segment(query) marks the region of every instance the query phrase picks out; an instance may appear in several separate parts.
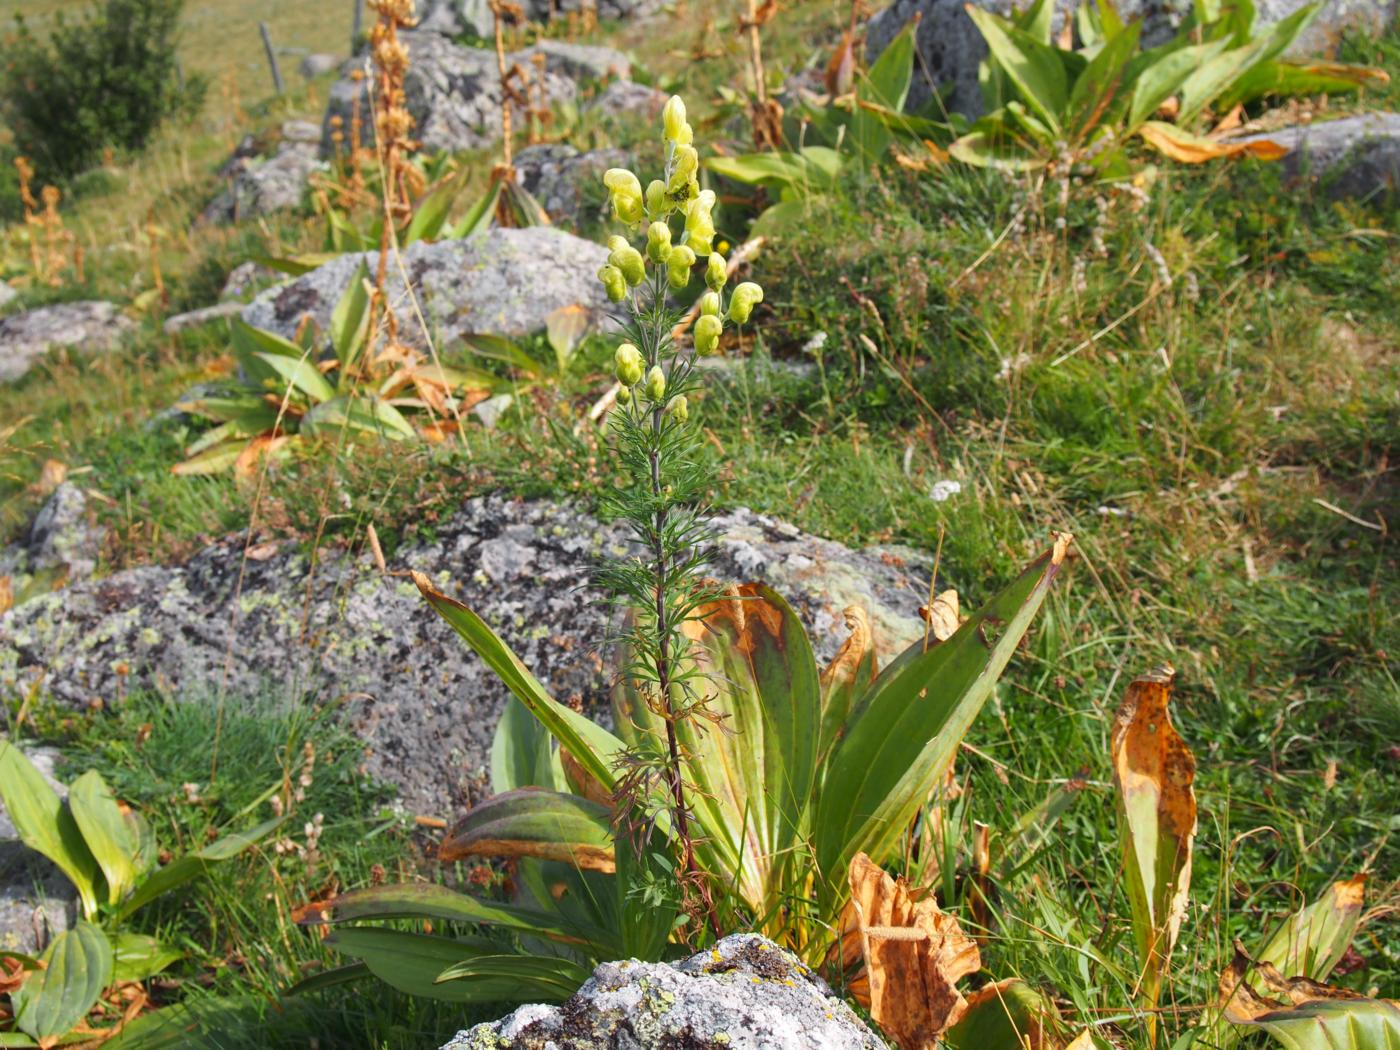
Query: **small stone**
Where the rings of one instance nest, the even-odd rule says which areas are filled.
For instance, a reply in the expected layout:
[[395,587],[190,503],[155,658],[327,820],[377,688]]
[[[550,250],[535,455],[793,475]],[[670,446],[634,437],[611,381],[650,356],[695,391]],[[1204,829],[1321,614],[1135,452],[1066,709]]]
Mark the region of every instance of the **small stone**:
[[52,305],[11,314],[0,319],[0,381],[12,381],[24,375],[36,360],[53,347],[66,347],[86,353],[106,352],[115,348],[126,334],[135,328],[134,322],[123,314],[114,303],[100,301],[81,301]]
[[299,66],[299,71],[302,76],[309,80],[334,71],[340,63],[338,57],[332,54],[324,53],[311,53],[304,57]]
[[86,496],[78,486],[66,480],[58,486],[42,507],[31,526],[28,545],[29,563],[34,570],[66,569],[69,582],[84,579],[94,572],[104,537],[104,531],[89,522]]
[[189,328],[197,327],[219,319],[237,315],[243,309],[243,304],[232,301],[215,304],[192,311],[171,316],[163,322],[163,331],[169,336]]
[[265,266],[250,260],[242,263],[230,271],[220,292],[220,300],[242,299],[260,287],[281,279],[282,275]]

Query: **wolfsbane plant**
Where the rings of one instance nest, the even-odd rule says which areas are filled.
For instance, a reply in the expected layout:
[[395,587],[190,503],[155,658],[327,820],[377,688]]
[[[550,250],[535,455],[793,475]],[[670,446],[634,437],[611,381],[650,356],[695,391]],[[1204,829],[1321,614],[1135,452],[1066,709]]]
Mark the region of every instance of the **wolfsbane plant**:
[[[1022,638],[1067,555],[1066,536],[957,630],[921,639],[881,670],[869,619],[860,608],[846,610],[852,634],[830,666],[820,672],[805,629],[792,607],[766,585],[719,586],[703,579],[712,535],[702,508],[709,478],[699,463],[690,400],[699,387],[693,356],[678,345],[668,293],[686,289],[699,258],[708,256],[694,335],[695,353],[713,352],[726,322],[745,323],[763,294],[756,284],[740,284],[726,297],[726,266],[712,250],[714,196],[697,185],[698,158],[681,101],[673,98],[665,108],[666,171],[644,190],[634,173],[615,168],[604,176],[615,214],[643,248],[618,235],[599,277],[620,309],[626,339],[615,354],[619,409],[613,415],[615,445],[625,481],[610,499],[637,539],[637,554],[603,565],[597,578],[628,613],[613,701],[615,734],[553,698],[482,618],[414,572],[420,591],[514,694],[496,734],[490,767],[495,795],[473,808],[438,848],[441,861],[504,856],[515,861],[510,900],[491,900],[430,884],[370,887],[304,909],[300,922],[344,924],[326,942],[359,962],[302,982],[307,989],[372,973],[403,991],[464,1001],[561,1000],[604,958],[663,958],[674,942],[740,928],[761,929],[817,966],[843,967],[836,946],[850,892],[848,870],[860,853],[883,865],[897,863],[927,801]],[[392,920],[460,921],[474,932],[435,929],[431,934],[362,923]]]

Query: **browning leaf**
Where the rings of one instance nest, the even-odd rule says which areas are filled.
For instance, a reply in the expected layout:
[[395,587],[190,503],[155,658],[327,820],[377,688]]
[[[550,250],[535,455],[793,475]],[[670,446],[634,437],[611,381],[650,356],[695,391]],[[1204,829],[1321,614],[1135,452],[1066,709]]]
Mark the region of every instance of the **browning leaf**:
[[958,592],[950,588],[938,594],[930,605],[920,606],[919,613],[929,627],[932,637],[939,642],[945,641],[955,633],[963,621],[960,611]]
[[849,872],[851,900],[844,911],[842,937],[832,951],[841,959],[863,958],[864,982],[858,979],[847,987],[870,1011],[872,1017],[901,1050],[933,1050],[940,1035],[960,1017],[968,1005],[955,983],[981,967],[978,945],[964,934],[955,918],[941,911],[930,897],[917,901],[904,879],[894,880],[862,852],[853,858]]
[[1150,1009],[1156,1005],[1166,965],[1184,918],[1190,881],[1193,841],[1196,828],[1196,807],[1193,785],[1196,761],[1171,722],[1168,706],[1175,671],[1164,665],[1132,681],[1115,719],[1111,742],[1115,782],[1118,787],[1120,822],[1126,885],[1132,909],[1134,932],[1142,968],[1141,981],[1145,1006]]
[[1148,121],[1138,129],[1138,134],[1151,146],[1169,158],[1182,163],[1197,164],[1224,157],[1230,157],[1246,153],[1264,160],[1276,160],[1288,153],[1288,149],[1270,140],[1259,140],[1248,142],[1219,142],[1199,137],[1172,124],[1159,121]]

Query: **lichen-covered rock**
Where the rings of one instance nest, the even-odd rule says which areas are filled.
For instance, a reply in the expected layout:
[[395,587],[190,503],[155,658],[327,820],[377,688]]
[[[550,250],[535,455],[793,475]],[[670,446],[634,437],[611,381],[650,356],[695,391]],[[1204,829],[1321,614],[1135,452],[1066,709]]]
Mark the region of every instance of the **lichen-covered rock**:
[[625,151],[618,149],[602,149],[581,153],[571,146],[560,144],[543,144],[525,148],[516,155],[513,162],[521,186],[537,200],[556,225],[575,230],[587,221],[601,219],[605,216],[607,196],[602,186],[602,176],[609,168],[627,165],[629,157]]
[[[866,47],[868,60],[873,61],[916,14],[921,18],[916,34],[918,56],[906,107],[912,110],[927,103],[941,84],[951,85],[945,104],[950,111],[976,117],[984,111],[977,77],[978,65],[987,55],[985,43],[965,10],[966,0],[897,0],[871,19],[867,28]],[[1379,32],[1393,21],[1397,8],[1396,0],[1324,0],[1323,8],[1308,29],[1296,40],[1292,54],[1332,53],[1345,30],[1356,29]],[[1192,9],[1192,0],[1120,0],[1115,6],[1123,17],[1143,19],[1143,44],[1150,47],[1171,37]],[[1258,27],[1269,26],[1298,11],[1308,0],[1256,0]],[[975,5],[1003,16],[1026,6],[1013,0],[974,0]],[[1054,0],[1057,32],[1067,13],[1079,6],[1079,0]]]
[[535,1005],[521,1007],[506,1018],[461,1032],[441,1050],[672,1050],[679,1048],[726,1050],[883,1050],[885,1043],[816,975],[793,956],[757,934],[737,934],[676,965],[631,961],[602,963],[572,998],[557,1006]]
[[[452,348],[468,334],[493,334],[516,337],[543,330],[550,312],[576,304],[588,310],[596,327],[607,324],[607,299],[596,274],[608,255],[604,247],[547,226],[521,229],[492,228],[467,239],[413,243],[403,254],[403,266],[436,347]],[[242,319],[249,324],[291,338],[307,317],[325,334],[334,308],[362,261],[373,273],[379,253],[346,254],[288,283],[263,291],[243,310]],[[423,334],[397,265],[390,267],[386,291],[400,319],[399,335],[408,345],[423,346]]]
[[[182,566],[133,568],[32,599],[0,617],[0,693],[24,693],[42,675],[42,691],[60,702],[80,707],[96,697],[113,704],[133,688],[153,686],[191,703],[214,695],[352,697],[343,708],[367,744],[370,771],[399,785],[410,806],[445,816],[460,810],[481,784],[491,737],[508,693],[401,576],[380,576],[367,553],[321,549],[312,574],[308,552],[292,544],[259,549],[245,562],[241,536],[201,551]],[[435,523],[433,540],[401,547],[390,568],[416,568],[485,617],[559,700],[577,696],[596,714],[606,710],[604,654],[598,652],[608,626],[606,609],[589,580],[600,553],[625,549],[622,529],[603,526],[571,505],[491,498],[470,499],[458,513]],[[721,517],[715,576],[728,580],[766,579],[793,602],[811,631],[819,659],[828,660],[845,637],[841,610],[852,603],[869,607],[885,658],[921,634],[916,610],[925,597],[927,564],[900,549],[854,551],[743,509]]]
[[268,156],[260,156],[256,140],[246,137],[219,173],[227,182],[226,188],[202,212],[201,219],[206,222],[226,224],[299,206],[305,197],[310,174],[325,167],[318,158],[320,132],[317,127],[304,121],[289,121],[282,125],[277,142]]
[[252,292],[273,283],[283,280],[285,276],[257,262],[249,260],[241,263],[228,273],[220,292],[220,301],[242,300]]
[[1246,136],[1238,141],[1266,139],[1285,147],[1289,151],[1281,160],[1289,177],[1316,184],[1332,197],[1375,198],[1381,201],[1400,199],[1400,113],[1369,113]]
[[71,348],[87,354],[111,351],[135,325],[112,303],[100,301],[78,301],[47,306],[11,314],[0,319],[0,381],[12,381],[24,375],[38,358],[54,347]]
[[659,89],[629,80],[620,79],[612,81],[597,95],[586,104],[585,108],[599,112],[605,115],[636,114],[649,118],[656,118],[661,112],[669,96]]
[[29,533],[28,554],[31,570],[64,569],[70,582],[89,577],[95,568],[104,538],[103,530],[92,523],[83,490],[70,481],[64,481],[55,489],[34,519]]
[[[417,28],[451,36],[471,36],[488,40],[493,32],[493,20],[488,0],[428,0],[419,5],[420,16]],[[597,0],[594,5],[598,17],[607,20],[634,18],[654,13],[662,7],[663,0]],[[552,17],[562,17],[581,8],[580,0],[524,0],[521,4],[525,19],[534,22],[546,22]]]
[[[76,890],[58,868],[20,843],[18,831],[0,802],[0,949],[37,955],[55,937],[70,927],[75,919],[78,896]],[[66,797],[67,789],[54,775],[59,752],[48,747],[24,747],[23,751],[60,797]]]
[[[502,95],[495,51],[463,46],[443,35],[419,29],[402,33],[399,37],[409,50],[410,62],[404,85],[406,106],[416,123],[413,133],[428,151],[460,152],[490,146],[500,138]],[[363,142],[373,141],[373,121],[366,81],[353,79],[350,74],[363,66],[363,58],[354,58],[342,66],[342,76],[331,88],[322,134],[322,154],[329,157],[334,151],[332,119],[338,118],[342,132],[349,136],[357,97]],[[578,88],[564,69],[565,59],[549,57],[542,85],[545,102],[552,103],[574,100]],[[519,62],[528,74],[532,98],[538,97],[540,81],[527,53],[508,55],[508,63]],[[524,114],[517,109],[514,116],[516,128],[524,125]]]

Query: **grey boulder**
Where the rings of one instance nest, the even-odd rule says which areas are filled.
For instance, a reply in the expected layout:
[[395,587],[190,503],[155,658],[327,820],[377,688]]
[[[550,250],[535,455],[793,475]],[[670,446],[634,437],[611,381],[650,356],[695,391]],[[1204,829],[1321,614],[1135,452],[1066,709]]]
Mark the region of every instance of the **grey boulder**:
[[659,116],[669,96],[661,90],[626,79],[612,80],[603,90],[586,104],[585,108],[605,115],[636,114],[653,119]]
[[1270,140],[1286,148],[1288,152],[1281,160],[1289,177],[1317,185],[1330,197],[1393,200],[1400,198],[1400,114],[1375,112],[1246,136],[1234,141]]
[[[428,0],[421,6],[418,28],[450,36],[470,36],[485,40],[492,36],[494,29],[493,17],[487,0]],[[654,13],[663,6],[663,0],[597,0],[594,5],[599,18],[607,20],[634,18]],[[521,4],[526,20],[533,22],[544,22],[580,9],[580,0],[524,0]]]
[[[451,817],[482,792],[491,738],[509,693],[402,577],[378,574],[368,553],[322,548],[313,570],[307,553],[295,544],[257,545],[245,561],[242,536],[206,548],[181,566],[142,566],[70,586],[59,594],[37,596],[0,617],[0,693],[24,693],[40,678],[43,694],[77,708],[96,698],[114,704],[131,688],[155,688],[183,702],[212,702],[218,697],[348,698],[343,709],[367,747],[369,771],[398,786],[409,807]],[[600,554],[626,552],[626,534],[617,526],[605,526],[570,504],[477,497],[433,524],[433,539],[401,546],[389,568],[421,570],[441,590],[467,603],[496,630],[558,700],[577,698],[596,716],[605,712],[608,673],[601,649],[609,624],[609,611],[589,582]],[[766,580],[794,604],[810,630],[819,661],[829,660],[846,636],[842,613],[850,604],[868,607],[884,660],[922,634],[917,609],[926,596],[928,566],[918,555],[896,548],[855,551],[745,509],[720,517],[715,576],[728,581]]]
[[540,204],[556,225],[576,230],[589,221],[603,218],[606,213],[606,192],[602,187],[602,176],[609,168],[627,165],[629,158],[625,151],[618,149],[602,149],[581,153],[573,147],[561,144],[543,144],[525,148],[515,155],[514,164],[520,183]]
[[505,1018],[461,1032],[441,1050],[553,1050],[595,1048],[658,1050],[686,1047],[724,1047],[733,1050],[883,1050],[885,1043],[814,973],[793,956],[757,934],[736,934],[678,964],[629,961],[601,963],[573,997],[559,1005],[524,1005]]
[[[597,328],[605,324],[607,300],[596,274],[608,254],[603,247],[549,226],[518,229],[491,228],[468,239],[413,243],[403,254],[403,272],[391,261],[386,286],[389,302],[400,320],[399,336],[410,345],[425,346],[415,307],[422,312],[435,346],[450,349],[470,334],[490,334],[519,338],[544,329],[549,315],[562,306],[584,306]],[[362,262],[372,274],[378,265],[378,252],[344,255],[294,280],[262,292],[243,311],[242,318],[247,324],[291,338],[307,319],[326,334],[331,313]]]
[[337,56],[327,53],[312,53],[305,56],[299,65],[299,72],[305,79],[312,79],[333,71],[339,66],[340,62]]
[[[411,58],[404,85],[406,107],[416,122],[413,134],[428,151],[459,152],[489,147],[501,137],[502,92],[495,51],[464,46],[439,33],[417,29],[400,34]],[[533,99],[542,94],[547,105],[575,100],[577,94],[574,77],[620,66],[619,76],[627,76],[631,66],[623,55],[610,49],[543,41],[527,50],[506,56],[508,64],[520,64]],[[373,122],[366,82],[350,76],[355,69],[363,67],[363,59],[356,58],[342,68],[342,77],[331,88],[322,134],[322,154],[329,156],[337,149],[332,137],[337,120],[343,134],[349,137],[357,108],[363,143],[373,142]],[[545,69],[542,77],[530,59],[537,53],[545,55]],[[512,116],[516,127],[522,126],[526,115],[516,107]]]
[[303,202],[311,173],[324,168],[318,157],[320,132],[316,125],[303,121],[289,121],[282,125],[277,142],[269,155],[258,155],[255,140],[245,139],[221,170],[227,186],[202,212],[201,219],[206,222],[225,224],[297,207]]
[[[965,9],[965,0],[896,0],[868,22],[866,42],[867,59],[872,62],[917,14],[920,20],[916,34],[917,59],[906,108],[913,110],[927,103],[940,85],[947,84],[951,91],[945,101],[948,110],[974,118],[984,111],[977,77],[979,64],[987,55],[986,45]],[[1347,29],[1381,32],[1396,14],[1396,0],[1325,0],[1321,12],[1293,46],[1294,54],[1332,53],[1342,34]],[[1169,39],[1192,9],[1191,0],[1119,0],[1115,7],[1123,17],[1143,19],[1143,44],[1151,46]],[[1307,0],[1256,0],[1258,27],[1272,25],[1305,6]],[[1026,5],[1012,0],[973,0],[976,6],[1006,17]],[[1079,6],[1079,0],[1054,0],[1056,32],[1062,26],[1065,16]]]
[[122,314],[115,304],[102,301],[80,301],[47,306],[11,314],[0,319],[0,381],[12,381],[23,376],[37,359],[52,348],[61,347],[88,353],[106,352],[115,348],[126,334],[135,328],[135,323]]

